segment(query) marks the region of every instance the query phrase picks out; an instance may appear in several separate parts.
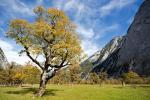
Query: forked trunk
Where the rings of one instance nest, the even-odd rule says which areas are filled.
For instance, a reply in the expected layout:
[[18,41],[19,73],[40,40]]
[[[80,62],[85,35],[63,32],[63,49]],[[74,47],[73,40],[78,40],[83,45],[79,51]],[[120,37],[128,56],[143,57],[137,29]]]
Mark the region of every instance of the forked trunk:
[[121,81],[122,85],[122,87],[125,87],[125,82],[123,81]]
[[48,81],[46,71],[45,71],[41,74],[40,81],[40,85],[38,90],[36,94],[35,93],[36,96],[40,96],[40,97],[44,95],[45,93],[47,81]]
[[40,84],[39,89],[35,95],[38,96],[43,96],[45,92],[46,88],[46,85],[49,79],[51,79],[54,75],[55,77],[56,71],[53,67],[53,69],[48,69],[43,71],[40,78]]

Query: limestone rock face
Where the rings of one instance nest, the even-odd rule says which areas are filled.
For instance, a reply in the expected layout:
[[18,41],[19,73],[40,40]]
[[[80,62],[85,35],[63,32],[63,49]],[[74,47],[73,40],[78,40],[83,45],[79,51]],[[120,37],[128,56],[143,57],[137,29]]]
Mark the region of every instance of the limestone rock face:
[[[109,42],[102,50],[98,51],[94,54],[81,64],[82,68],[85,73],[92,72],[90,71],[98,73],[101,72],[107,71],[113,69],[117,63],[116,62],[118,61],[118,57],[117,56],[118,52],[122,46],[125,40],[125,37],[123,36],[119,36],[121,37],[116,37]],[[116,73],[114,72],[110,71],[112,72],[110,73]]]
[[8,63],[7,59],[4,54],[4,53],[0,47],[0,69],[4,69],[8,68]]
[[[99,51],[92,56],[84,62],[81,65],[81,66],[88,62],[92,63],[91,67],[88,70],[88,72],[95,72],[97,73],[102,72],[106,72],[108,73],[110,77],[117,77],[121,75],[122,73],[127,72],[130,70],[134,71],[140,75],[143,76],[150,76],[150,0],[145,0],[141,6],[136,14],[133,22],[129,28],[126,35],[122,37],[117,37],[112,40],[100,51]],[[84,68],[85,66],[81,67]]]
[[132,70],[136,72],[141,75],[144,75],[149,76],[150,74],[150,0],[145,0],[141,6],[139,10],[135,16],[134,20],[130,27],[129,28],[126,36],[126,40],[119,52],[118,55],[119,57],[117,65],[120,66],[126,65],[128,67]]
[[117,67],[118,57],[118,53],[122,47],[125,40],[125,36],[121,37],[117,37],[111,40],[102,50],[100,54],[99,58],[95,63],[94,65],[96,66],[91,70],[91,72],[95,72],[97,73],[102,72],[106,72],[110,75],[108,76],[116,76],[120,75],[120,73],[127,71],[128,71],[124,66],[124,69],[121,69],[121,67]]

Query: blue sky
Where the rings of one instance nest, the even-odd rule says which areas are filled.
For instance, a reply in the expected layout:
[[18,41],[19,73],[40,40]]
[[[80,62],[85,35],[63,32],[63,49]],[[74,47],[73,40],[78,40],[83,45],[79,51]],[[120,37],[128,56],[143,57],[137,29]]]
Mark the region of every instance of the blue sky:
[[25,55],[19,56],[18,53],[21,49],[22,48],[18,45],[12,40],[5,37],[5,32],[7,32],[9,21],[13,19],[20,18],[25,19],[33,23],[35,16],[32,9],[36,7],[36,6],[41,5],[45,7],[46,8],[52,7],[60,9],[64,11],[69,17],[77,26],[77,31],[82,41],[81,45],[83,49],[88,55],[89,56],[91,55],[98,50],[99,50],[114,37],[119,36],[126,34],[128,28],[133,20],[134,16],[136,13],[143,0],[0,0],[0,46],[3,50],[9,62],[14,61],[15,61],[20,64],[23,64],[29,60]]

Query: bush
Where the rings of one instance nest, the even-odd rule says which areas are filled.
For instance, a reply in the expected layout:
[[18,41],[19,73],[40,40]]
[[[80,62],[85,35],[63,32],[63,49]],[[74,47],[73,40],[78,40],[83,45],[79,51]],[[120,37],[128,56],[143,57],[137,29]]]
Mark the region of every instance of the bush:
[[99,78],[97,74],[95,73],[90,73],[89,76],[89,82],[87,83],[94,84],[98,84],[99,82]]
[[150,76],[148,77],[147,77],[143,79],[145,84],[150,84]]
[[131,71],[127,73],[124,73],[122,76],[124,82],[128,84],[141,84],[143,81],[143,79],[136,73],[132,71]]
[[38,69],[34,66],[27,64],[29,65],[22,66],[14,65],[5,70],[1,70],[0,73],[0,84],[7,85],[20,85],[24,83],[27,84],[32,84],[39,83],[39,75],[40,73]]
[[107,79],[106,81],[105,79],[105,84],[121,84],[121,80],[117,79]]
[[75,64],[69,67],[70,68],[63,69],[56,73],[57,74],[53,77],[55,78],[52,78],[49,82],[49,83],[56,84],[79,84],[81,80],[80,73],[80,68],[78,64]]

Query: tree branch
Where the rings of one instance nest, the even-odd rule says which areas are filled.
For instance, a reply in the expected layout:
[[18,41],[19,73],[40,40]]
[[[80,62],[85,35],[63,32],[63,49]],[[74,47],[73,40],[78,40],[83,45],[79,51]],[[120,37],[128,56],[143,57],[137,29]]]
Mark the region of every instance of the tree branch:
[[28,57],[36,64],[43,70],[43,68],[39,62],[31,56],[30,52],[28,51],[28,47],[24,46],[25,51]]
[[[36,64],[43,70],[43,68],[39,62],[31,56],[30,52],[28,51],[28,47],[25,45],[23,45],[23,46],[28,57]],[[20,43],[24,44],[21,38],[19,38],[17,39],[21,42]],[[22,35],[23,33],[23,32],[20,26],[19,30]],[[18,31],[18,33],[19,33],[19,32]]]
[[[66,49],[67,50],[66,54],[64,58],[62,58],[62,62],[58,65],[47,64],[47,66],[53,67],[59,69],[68,65],[72,65],[68,63],[70,62],[69,61],[67,62],[66,63],[68,55],[68,50]],[[67,64],[64,64],[65,63]]]

